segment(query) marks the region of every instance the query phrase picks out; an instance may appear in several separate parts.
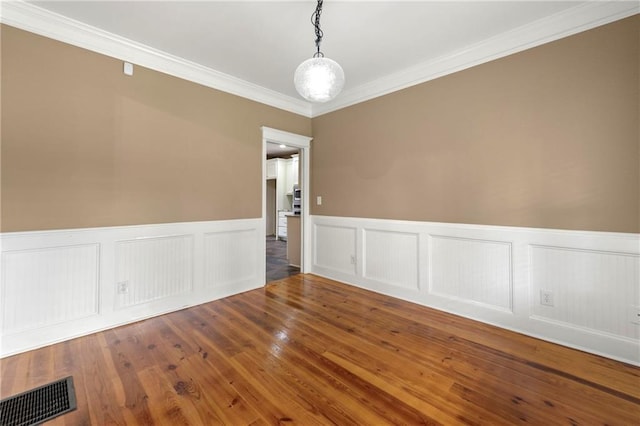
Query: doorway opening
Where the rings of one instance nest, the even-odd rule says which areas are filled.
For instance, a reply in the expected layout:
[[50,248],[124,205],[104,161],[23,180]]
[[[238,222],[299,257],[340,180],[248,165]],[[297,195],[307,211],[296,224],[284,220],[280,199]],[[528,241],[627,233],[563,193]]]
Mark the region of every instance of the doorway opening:
[[268,142],[266,152],[266,222],[265,226],[266,242],[266,282],[279,280],[300,273],[300,244],[301,230],[299,200],[296,196],[299,192],[299,148]]
[[265,251],[265,283],[299,273],[303,273],[308,270],[309,237],[308,233],[309,210],[308,194],[309,186],[309,155],[311,138],[274,129],[263,127],[263,212]]

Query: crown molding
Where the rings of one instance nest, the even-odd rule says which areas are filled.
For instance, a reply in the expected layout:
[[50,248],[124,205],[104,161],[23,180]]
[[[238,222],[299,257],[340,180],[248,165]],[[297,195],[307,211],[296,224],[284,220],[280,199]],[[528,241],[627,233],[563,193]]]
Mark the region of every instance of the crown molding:
[[582,4],[472,45],[447,55],[428,61],[345,91],[334,100],[325,104],[312,104],[263,87],[102,30],[22,1],[0,1],[0,22],[17,28],[145,67],[222,91],[307,117],[315,117],[478,65],[628,17],[640,13],[640,3],[631,1],[594,1]]
[[129,62],[199,84],[258,102],[307,117],[311,117],[311,103],[294,98],[170,54],[133,41],[22,1],[0,1],[0,22],[4,24],[125,61]]
[[344,92],[332,101],[324,104],[313,104],[312,109],[312,118],[438,78],[450,74],[569,36],[640,13],[640,3],[636,1],[593,1],[585,3],[506,32],[433,60],[424,62],[396,73],[353,88]]

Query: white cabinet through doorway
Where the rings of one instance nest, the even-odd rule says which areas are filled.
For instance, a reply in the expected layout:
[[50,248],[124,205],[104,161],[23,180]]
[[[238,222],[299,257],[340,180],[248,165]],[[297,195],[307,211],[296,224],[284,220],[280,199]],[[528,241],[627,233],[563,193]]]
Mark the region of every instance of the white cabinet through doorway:
[[287,189],[287,193],[292,193],[294,185],[297,185],[299,180],[299,164],[298,155],[294,155],[290,160],[287,160],[287,183],[286,181]]
[[290,212],[283,211],[279,211],[278,214],[277,235],[277,239],[286,240],[287,240],[287,216],[291,214]]
[[297,185],[299,180],[299,165],[298,156],[294,155],[291,159],[274,158],[266,161],[266,180],[275,180],[275,208],[268,207],[274,211],[267,211],[267,219],[272,225],[267,227],[268,230],[273,230],[273,221],[275,221],[275,232],[277,237],[286,239],[286,221],[285,214],[291,214],[293,205],[293,191],[294,185]]
[[288,211],[292,210],[292,203],[293,187],[298,184],[299,168],[299,164],[297,155],[290,159],[286,159],[278,158],[267,160],[266,165],[266,180],[276,179],[276,210],[279,211],[283,210]]
[[272,179],[276,179],[277,177],[277,172],[278,166],[277,159],[271,159],[266,161],[266,178],[267,180]]
[[288,190],[287,179],[287,175],[288,169],[287,164],[287,160],[279,158],[271,159],[266,161],[266,180],[276,179],[276,211],[285,210],[290,210],[291,208],[286,195]]

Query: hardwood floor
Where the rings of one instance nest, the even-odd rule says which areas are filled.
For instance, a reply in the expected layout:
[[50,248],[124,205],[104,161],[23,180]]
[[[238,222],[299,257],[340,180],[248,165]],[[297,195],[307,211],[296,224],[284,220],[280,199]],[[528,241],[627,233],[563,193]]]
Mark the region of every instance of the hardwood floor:
[[311,275],[297,275],[259,289],[177,312],[0,360],[2,398],[68,375],[74,376],[79,409],[52,421],[52,425],[152,424],[181,425],[335,424],[342,425],[421,424],[536,424],[553,425],[638,424],[640,419],[640,368],[577,351]]

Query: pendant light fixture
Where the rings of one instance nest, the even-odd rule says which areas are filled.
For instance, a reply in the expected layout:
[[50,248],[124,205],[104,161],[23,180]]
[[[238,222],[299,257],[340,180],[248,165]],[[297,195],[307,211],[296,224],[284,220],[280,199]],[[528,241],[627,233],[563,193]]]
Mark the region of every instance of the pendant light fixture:
[[311,102],[323,103],[331,100],[337,96],[343,88],[345,81],[344,73],[340,65],[336,62],[324,56],[320,49],[323,33],[320,27],[320,20],[323,4],[323,0],[317,0],[317,6],[315,12],[312,14],[311,21],[315,28],[316,40],[315,38],[316,52],[312,58],[308,59],[300,64],[297,68],[294,75],[294,84],[298,92],[302,97]]

